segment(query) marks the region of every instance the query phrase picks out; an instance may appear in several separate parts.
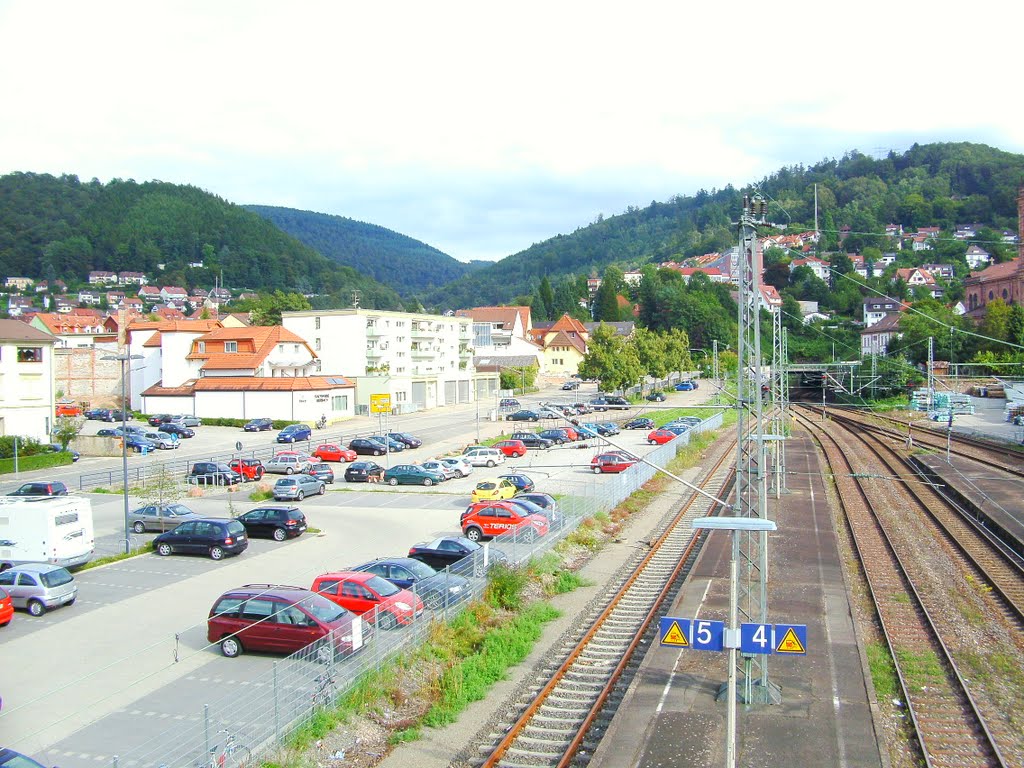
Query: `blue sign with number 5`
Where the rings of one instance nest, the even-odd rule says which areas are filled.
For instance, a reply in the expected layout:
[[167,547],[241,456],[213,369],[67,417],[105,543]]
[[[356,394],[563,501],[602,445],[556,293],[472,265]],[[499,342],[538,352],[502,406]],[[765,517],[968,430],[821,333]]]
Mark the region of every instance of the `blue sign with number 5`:
[[691,625],[692,638],[691,647],[696,650],[721,651],[724,647],[724,622],[720,621],[694,619]]

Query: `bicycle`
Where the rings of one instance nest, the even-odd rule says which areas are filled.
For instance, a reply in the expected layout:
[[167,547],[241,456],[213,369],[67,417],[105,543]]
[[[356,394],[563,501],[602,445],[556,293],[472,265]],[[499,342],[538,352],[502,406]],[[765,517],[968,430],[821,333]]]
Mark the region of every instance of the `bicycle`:
[[205,763],[197,762],[196,768],[245,768],[250,764],[252,756],[250,748],[236,742],[234,734],[226,729],[221,729],[216,733],[226,735],[222,751],[220,745],[216,745],[210,749],[209,760]]
[[312,704],[314,709],[323,708],[334,704],[338,696],[334,675],[329,671],[325,671],[318,675],[315,681],[315,687],[312,693]]

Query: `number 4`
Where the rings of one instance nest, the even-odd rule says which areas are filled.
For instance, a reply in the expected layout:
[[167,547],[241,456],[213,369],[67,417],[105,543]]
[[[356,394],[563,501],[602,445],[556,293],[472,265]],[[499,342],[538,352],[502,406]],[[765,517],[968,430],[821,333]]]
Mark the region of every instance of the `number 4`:
[[751,639],[752,643],[756,644],[763,648],[770,646],[770,641],[767,635],[768,625],[762,624],[763,625],[758,625]]

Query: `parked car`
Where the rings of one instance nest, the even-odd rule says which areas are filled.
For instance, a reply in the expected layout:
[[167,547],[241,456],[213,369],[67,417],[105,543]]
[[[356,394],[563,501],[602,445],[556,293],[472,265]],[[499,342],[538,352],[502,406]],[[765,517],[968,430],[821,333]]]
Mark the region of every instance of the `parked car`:
[[505,461],[505,457],[503,453],[493,448],[476,446],[466,450],[463,454],[463,458],[475,467],[484,466],[489,467],[493,467]]
[[58,402],[55,407],[55,415],[57,418],[64,417],[77,417],[82,415],[82,410],[80,406],[73,402]]
[[509,473],[500,475],[498,479],[506,480],[512,483],[515,487],[518,493],[532,491],[535,487],[534,481],[526,475],[521,473]]
[[539,433],[539,436],[550,441],[556,445],[560,445],[571,442],[569,434],[565,429],[559,428],[545,429]]
[[481,501],[500,500],[511,498],[517,493],[517,489],[516,485],[509,481],[495,478],[490,478],[478,482],[471,493],[471,500],[473,503]]
[[243,427],[243,430],[249,432],[269,431],[273,429],[273,420],[269,418],[257,418],[249,420]]
[[409,625],[423,613],[424,607],[422,600],[414,594],[375,574],[361,571],[342,571],[323,574],[313,580],[311,591],[321,595],[383,629],[392,629],[401,625]]
[[691,391],[697,389],[693,381],[681,381],[675,385],[675,391]]
[[548,449],[554,444],[552,441],[542,437],[539,434],[530,432],[515,432],[510,437],[511,440],[516,440],[521,442],[528,448]]
[[163,423],[167,423],[173,420],[173,417],[169,414],[154,414],[147,419],[148,424],[153,427],[157,427]]
[[562,411],[553,407],[542,407],[536,411],[537,415],[542,419],[562,419],[567,418],[566,414]]
[[319,445],[312,453],[313,456],[325,462],[350,462],[355,460],[357,456],[356,451],[349,449],[337,444],[330,443]]
[[169,531],[157,535],[153,541],[154,552],[162,556],[174,554],[200,554],[209,556],[214,560],[220,560],[229,555],[238,555],[248,547],[248,537],[242,524],[235,519],[211,518],[200,518],[181,523]]
[[596,438],[600,437],[601,435],[597,429],[590,425],[577,425],[575,429],[578,435],[578,439],[582,440]]
[[93,408],[85,411],[83,415],[88,420],[113,421],[111,409],[103,408]]
[[13,602],[8,592],[0,587],[0,627],[7,626],[13,618],[14,610]]
[[0,573],[0,588],[9,595],[13,607],[24,609],[31,615],[37,617],[43,615],[47,610],[66,605],[72,605],[77,597],[78,588],[73,576],[67,569],[57,565],[46,563],[24,563],[10,567]]
[[329,463],[319,461],[314,463],[305,471],[309,474],[321,480],[327,484],[333,484],[335,481],[335,474]]
[[179,423],[186,427],[193,427],[202,426],[202,420],[198,417],[188,414],[174,415],[171,420],[175,423]]
[[382,480],[392,486],[396,486],[400,484],[412,484],[430,486],[444,481],[444,476],[440,473],[428,470],[418,465],[408,464],[401,464],[386,469]]
[[478,541],[483,538],[496,536],[513,531],[519,531],[529,540],[548,533],[548,521],[544,516],[533,514],[523,514],[522,509],[506,501],[483,501],[469,505],[460,518],[460,522],[464,535],[471,540]]
[[620,396],[600,396],[589,401],[589,403],[595,411],[606,411],[612,409],[627,409],[631,407],[628,401],[624,398]]
[[6,494],[9,496],[64,496],[68,495],[68,490],[65,484],[59,481],[34,481],[23,484],[15,490]]
[[130,450],[140,453],[146,452],[147,453],[157,451],[157,443],[147,438],[143,435],[133,434],[129,434],[124,438],[126,447]]
[[240,458],[229,461],[229,467],[241,476],[244,481],[258,481],[263,478],[266,471],[264,466],[261,460],[253,458]]
[[549,494],[543,492],[533,491],[518,494],[514,499],[528,501],[547,511],[547,515],[550,521],[556,518],[560,520],[560,510],[555,498]]
[[374,574],[387,580],[399,588],[414,591],[428,608],[435,609],[467,599],[471,596],[471,585],[468,579],[456,574],[439,572],[429,565],[411,557],[396,557],[392,558],[380,558],[355,566],[350,570]]
[[208,616],[207,641],[219,645],[223,655],[230,658],[237,657],[246,650],[290,654],[318,643],[317,657],[321,648],[329,651],[329,657],[348,655],[362,649],[370,636],[363,620],[324,597],[304,588],[281,585],[247,585],[225,592],[215,602]]
[[683,434],[689,431],[690,427],[689,425],[679,424],[667,424],[662,427],[662,429],[670,431],[677,435]]
[[660,391],[656,391],[648,394],[646,397],[647,400],[653,402],[662,402],[666,401],[666,397],[664,393]]
[[521,514],[528,515],[538,515],[544,517],[548,523],[548,530],[556,530],[561,527],[562,521],[561,513],[555,508],[548,508],[520,495],[514,497],[505,501],[505,503],[514,505],[519,509]]
[[442,457],[439,461],[446,466],[453,470],[456,478],[461,478],[472,474],[474,469],[473,465],[461,456],[454,457]]
[[157,427],[157,431],[171,435],[176,435],[181,438],[186,438],[186,439],[194,437],[195,433],[193,429],[171,422],[164,423]]
[[225,463],[204,461],[194,463],[186,478],[187,483],[199,485],[234,485],[242,482],[242,477]]
[[117,429],[106,428],[102,428],[96,431],[96,436],[101,437],[119,437],[121,432]]
[[395,453],[404,451],[407,447],[405,443],[389,437],[385,435],[371,435],[368,439],[375,441],[385,447],[387,452]]
[[647,442],[653,445],[662,445],[674,439],[677,435],[676,433],[670,430],[662,428],[651,431],[646,438]]
[[700,425],[703,421],[700,417],[692,416],[684,416],[674,419],[669,423],[676,424],[680,424],[692,426]]
[[592,458],[590,467],[595,474],[610,473],[618,473],[624,471],[634,465],[635,461],[630,460],[621,454],[608,452],[596,455]]
[[370,455],[379,456],[383,455],[387,452],[385,446],[374,440],[366,438],[355,438],[349,443],[348,448],[359,455]]
[[272,492],[275,500],[293,500],[302,501],[306,496],[315,495],[323,495],[326,491],[326,485],[324,481],[312,475],[304,473],[299,473],[278,479],[273,486]]
[[298,441],[311,439],[312,430],[308,425],[302,424],[290,424],[280,431],[276,438],[276,442],[281,443],[293,443]]
[[387,437],[404,444],[407,448],[417,448],[422,446],[422,440],[414,436],[407,432],[387,432]]
[[80,458],[80,453],[77,451],[69,447],[65,448],[58,443],[51,443],[46,446],[50,449],[49,450],[55,453],[63,453],[65,452],[69,454],[73,462],[77,462]]
[[655,428],[655,422],[651,419],[647,417],[637,417],[626,422],[623,426],[623,428],[632,430],[637,429],[650,430]]
[[267,505],[254,508],[238,516],[238,520],[244,526],[246,533],[249,537],[268,537],[278,541],[283,541],[289,538],[296,538],[307,530],[307,522],[305,516],[301,510],[293,506]]
[[[409,557],[425,563],[438,570],[451,567],[455,570],[459,570],[458,565],[462,559],[476,554],[482,548],[479,543],[461,536],[441,536],[431,541],[414,544],[409,551]],[[490,546],[488,554],[491,562],[508,562],[507,554]]]
[[425,470],[436,473],[442,476],[445,481],[459,477],[456,468],[439,460],[428,460],[420,463]]
[[505,419],[508,421],[539,421],[541,417],[539,413],[535,411],[526,409],[522,409],[506,415]]
[[499,403],[499,409],[503,410],[512,411],[517,410],[521,408],[521,403],[517,399],[511,398],[502,398]]
[[573,391],[579,389],[579,381],[571,380],[564,383],[561,388],[564,391]]
[[570,442],[575,442],[581,439],[579,433],[575,427],[566,425],[561,427],[566,433],[568,437]]
[[528,449],[524,442],[520,440],[514,440],[510,439],[497,442],[492,447],[502,452],[505,456],[513,458],[519,458],[525,455]]
[[157,449],[166,450],[175,449],[179,447],[180,441],[172,437],[170,434],[157,431],[144,433],[143,437],[153,443]]
[[378,482],[382,481],[385,468],[373,461],[358,461],[349,464],[346,468],[344,478],[346,482]]
[[151,504],[135,509],[129,513],[128,521],[133,531],[140,534],[150,531],[164,532],[172,529],[181,523],[190,520],[199,519],[199,515],[185,505],[175,502],[163,504]]
[[291,453],[278,453],[270,458],[264,464],[265,473],[284,474],[290,475],[307,471],[311,465],[311,462],[303,456]]

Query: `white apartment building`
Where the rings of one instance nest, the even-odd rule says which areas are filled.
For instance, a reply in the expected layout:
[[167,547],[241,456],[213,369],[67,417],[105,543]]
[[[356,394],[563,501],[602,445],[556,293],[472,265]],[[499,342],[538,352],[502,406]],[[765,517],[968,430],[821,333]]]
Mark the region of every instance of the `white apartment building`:
[[475,374],[473,363],[473,322],[471,318],[357,308],[337,310],[282,312],[282,323],[285,328],[306,340],[319,358],[321,371],[341,375],[355,383],[355,411],[356,415],[369,413],[371,395],[389,395],[393,413],[399,414],[441,406],[472,402],[472,384]]
[[43,442],[49,442],[54,417],[55,395],[53,360],[54,337],[19,320],[0,319],[0,434],[30,437]]

